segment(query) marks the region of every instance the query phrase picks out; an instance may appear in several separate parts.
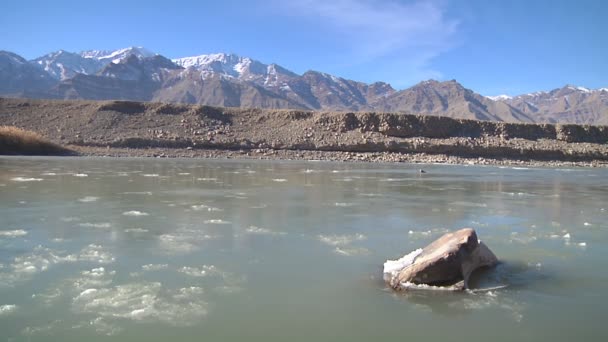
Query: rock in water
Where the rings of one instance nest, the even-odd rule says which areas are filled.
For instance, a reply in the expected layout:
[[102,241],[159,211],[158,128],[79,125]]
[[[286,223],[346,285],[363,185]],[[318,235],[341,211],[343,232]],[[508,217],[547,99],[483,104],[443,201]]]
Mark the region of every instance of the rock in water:
[[496,265],[498,261],[496,257],[487,246],[478,240],[475,230],[470,228],[465,228],[454,232],[446,233],[423,249],[419,249],[397,260],[388,260],[384,265],[384,279],[395,290],[407,290],[413,288],[428,288],[454,290],[460,290],[468,288],[468,280],[473,271],[481,267]]

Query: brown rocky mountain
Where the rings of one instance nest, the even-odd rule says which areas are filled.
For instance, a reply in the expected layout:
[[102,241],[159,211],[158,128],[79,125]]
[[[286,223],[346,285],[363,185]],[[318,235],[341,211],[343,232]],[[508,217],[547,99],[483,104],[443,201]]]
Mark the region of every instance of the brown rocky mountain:
[[568,85],[561,88],[555,89],[549,92],[539,92],[517,96],[512,98],[506,98],[496,101],[508,104],[533,117],[539,122],[562,123],[591,124],[608,125],[608,89],[605,88],[594,90]]
[[369,104],[377,101],[382,98],[396,92],[389,84],[381,82],[377,82],[370,85],[360,82],[349,80],[324,73],[313,71],[308,71],[302,75],[302,79],[320,106],[312,109],[327,109],[345,111],[353,111],[374,110],[375,108]]
[[10,52],[0,52],[0,96],[66,99],[160,101],[232,107],[340,111],[375,111],[446,116],[451,118],[514,122],[531,122],[608,124],[608,89],[591,90],[568,86],[548,92],[539,92],[511,98],[507,96],[491,97],[482,96],[454,81],[425,81],[399,92],[383,81],[370,84],[354,81],[315,71],[309,71],[299,75],[276,64],[268,64],[232,54],[216,54],[188,57],[171,60],[140,47],[131,47],[114,51],[85,51],[78,54],[61,51],[43,56],[30,62]]
[[443,116],[460,119],[471,119],[493,121],[522,122],[536,122],[534,118],[508,104],[498,101],[494,101],[465,88],[454,80],[443,82],[432,80],[422,82],[410,88],[395,93],[371,104],[377,110],[388,112],[421,113],[425,113],[430,115]]
[[162,88],[155,92],[150,100],[164,102],[172,102],[196,104],[204,104],[216,106],[233,107],[260,108],[279,109],[284,108],[305,109],[308,108],[286,97],[271,91],[254,83],[245,81],[212,72],[202,77],[200,71],[189,68],[184,70],[171,72],[169,77],[162,83]]

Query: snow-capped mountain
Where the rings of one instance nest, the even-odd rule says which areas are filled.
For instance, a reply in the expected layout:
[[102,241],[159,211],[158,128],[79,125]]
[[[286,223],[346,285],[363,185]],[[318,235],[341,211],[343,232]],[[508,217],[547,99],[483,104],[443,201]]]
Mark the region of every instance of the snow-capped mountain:
[[191,67],[201,71],[205,71],[215,73],[219,73],[238,78],[244,77],[246,74],[255,75],[265,74],[268,66],[264,64],[247,57],[243,57],[233,54],[218,53],[220,54],[213,54],[203,55],[173,59],[173,62],[185,68]]
[[173,62],[185,68],[193,68],[200,71],[203,77],[208,77],[216,73],[246,81],[250,81],[269,86],[275,85],[276,87],[280,82],[280,78],[290,78],[297,77],[296,74],[275,64],[268,65],[247,57],[243,57],[233,54],[220,53],[214,54],[203,55],[173,59]]
[[60,50],[55,52],[42,56],[31,61],[47,71],[49,75],[58,80],[64,80],[73,77],[77,74],[96,74],[104,65],[104,63],[94,58],[86,58],[79,54],[69,52],[62,50]]
[[76,53],[69,52],[62,50],[47,54],[30,61],[38,65],[46,71],[54,78],[58,80],[65,80],[73,77],[77,74],[92,75],[97,73],[110,63],[118,63],[123,60],[132,55],[142,58],[155,56],[156,54],[142,47],[131,47],[122,49],[110,51],[104,50],[93,50]]
[[482,96],[454,81],[427,80],[400,92],[383,82],[367,84],[316,71],[308,71],[300,75],[276,64],[268,64],[246,57],[223,53],[187,57],[170,60],[142,47],[129,47],[117,50],[92,50],[75,53],[60,50],[29,61],[11,52],[0,52],[0,95],[31,97],[104,100],[109,99],[179,102],[226,106],[354,111],[384,111],[446,116],[462,119],[493,120],[515,122],[547,122],[608,124],[608,88],[593,89],[569,85],[556,89],[515,96]]

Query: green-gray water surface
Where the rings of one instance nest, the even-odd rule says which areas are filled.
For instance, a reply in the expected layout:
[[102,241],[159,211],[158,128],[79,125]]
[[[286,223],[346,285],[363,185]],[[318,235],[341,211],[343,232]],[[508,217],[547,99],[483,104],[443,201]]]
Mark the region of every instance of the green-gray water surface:
[[[608,330],[605,323],[608,286],[608,169],[537,169],[424,165],[425,174],[418,173],[419,165],[361,164],[352,163],[70,158],[4,158],[0,159],[0,341],[280,341],[291,340],[364,341],[413,338],[428,341],[460,340],[465,341],[538,341],[607,340]],[[432,293],[394,294],[382,282],[382,264],[425,245],[448,230],[472,226],[503,263],[478,278],[479,285],[509,285],[504,289],[480,293]]]

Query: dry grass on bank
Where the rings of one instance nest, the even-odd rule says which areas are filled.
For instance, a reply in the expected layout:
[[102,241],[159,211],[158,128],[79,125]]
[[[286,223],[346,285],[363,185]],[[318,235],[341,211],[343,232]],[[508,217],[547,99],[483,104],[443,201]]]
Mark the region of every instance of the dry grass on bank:
[[12,126],[0,126],[0,155],[61,155],[70,154],[71,151],[59,145],[49,141],[37,133],[35,132],[25,130]]

